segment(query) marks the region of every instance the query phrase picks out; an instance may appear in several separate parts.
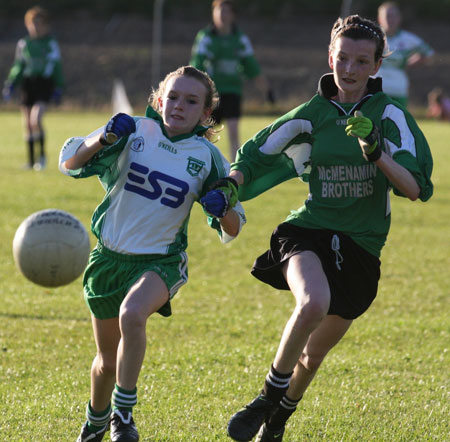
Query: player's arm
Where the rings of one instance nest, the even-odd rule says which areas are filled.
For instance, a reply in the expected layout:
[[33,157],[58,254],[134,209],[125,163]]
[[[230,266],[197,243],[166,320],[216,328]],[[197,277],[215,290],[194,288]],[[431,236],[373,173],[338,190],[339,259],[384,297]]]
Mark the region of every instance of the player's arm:
[[233,209],[229,209],[225,216],[219,219],[222,230],[227,234],[232,237],[236,237],[239,233],[241,225],[239,216],[237,212]]
[[392,159],[389,155],[384,152],[382,152],[381,156],[375,163],[396,189],[412,201],[416,201],[420,194],[420,188],[412,174],[405,168]]
[[241,171],[234,169],[235,170],[231,170],[230,174],[228,175],[236,181],[238,185],[240,185],[244,184],[244,175]]
[[79,147],[74,155],[65,161],[64,165],[66,169],[75,170],[81,168],[98,152],[105,147],[113,144],[123,137],[127,136],[136,131],[136,125],[134,119],[129,115],[122,113],[118,113],[109,120],[102,132],[97,133],[92,136],[85,139]]

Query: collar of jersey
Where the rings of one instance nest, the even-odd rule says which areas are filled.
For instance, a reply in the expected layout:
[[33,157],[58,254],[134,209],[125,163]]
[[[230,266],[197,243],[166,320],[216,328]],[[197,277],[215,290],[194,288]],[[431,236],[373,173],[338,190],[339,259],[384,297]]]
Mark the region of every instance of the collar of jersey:
[[367,85],[368,93],[358,102],[354,104],[350,111],[348,112],[338,103],[331,99],[338,93],[338,89],[335,83],[334,78],[332,73],[329,73],[322,76],[319,81],[318,95],[326,99],[337,108],[340,115],[351,115],[355,110],[359,110],[366,101],[375,94],[382,91],[382,79],[379,77],[375,78],[369,77]]
[[[337,87],[334,81],[333,73],[329,73],[322,76],[319,81],[318,94],[322,96],[327,99],[337,95],[338,91]],[[378,92],[382,92],[382,81],[381,77],[369,77],[367,85],[368,89],[368,94],[372,95]]]
[[195,127],[192,132],[172,137],[169,137],[164,127],[163,119],[160,114],[155,111],[151,106],[147,106],[146,113],[146,117],[156,120],[160,125],[162,131],[165,136],[169,139],[174,142],[182,140],[191,137],[195,135],[203,136],[204,134],[209,128],[201,125]]

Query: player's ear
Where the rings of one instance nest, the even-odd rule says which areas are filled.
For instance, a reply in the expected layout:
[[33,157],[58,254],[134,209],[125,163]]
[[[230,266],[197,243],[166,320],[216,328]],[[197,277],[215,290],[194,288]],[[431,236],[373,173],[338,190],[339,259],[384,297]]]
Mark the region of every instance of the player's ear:
[[328,60],[329,67],[333,70],[334,62],[333,64],[333,59],[331,51],[329,51]]
[[383,60],[381,57],[376,63],[375,61],[375,65],[372,75],[375,75],[378,71],[382,64]]
[[157,102],[158,100],[159,111],[162,111],[163,109],[163,101],[161,97],[158,97]]
[[210,117],[212,113],[212,109],[210,108],[204,108],[200,121],[201,123],[202,124],[207,121]]

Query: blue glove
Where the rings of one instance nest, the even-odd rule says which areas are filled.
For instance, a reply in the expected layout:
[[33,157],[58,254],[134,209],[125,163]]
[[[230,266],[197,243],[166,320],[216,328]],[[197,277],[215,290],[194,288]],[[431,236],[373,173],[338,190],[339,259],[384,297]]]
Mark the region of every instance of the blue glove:
[[9,101],[11,98],[14,88],[15,87],[11,84],[6,83],[2,91],[3,100],[5,101]]
[[62,94],[62,90],[59,88],[57,88],[53,91],[51,99],[53,100],[56,105],[57,105],[61,104]]
[[117,113],[109,120],[104,129],[103,135],[100,139],[101,144],[106,145],[110,145],[116,142],[120,138],[127,136],[136,131],[136,126],[135,122],[133,118],[127,114],[123,113]]
[[207,213],[217,218],[221,218],[225,216],[228,211],[229,207],[229,203],[228,199],[223,191],[218,189],[214,189],[209,191],[205,196],[200,199],[200,202]]

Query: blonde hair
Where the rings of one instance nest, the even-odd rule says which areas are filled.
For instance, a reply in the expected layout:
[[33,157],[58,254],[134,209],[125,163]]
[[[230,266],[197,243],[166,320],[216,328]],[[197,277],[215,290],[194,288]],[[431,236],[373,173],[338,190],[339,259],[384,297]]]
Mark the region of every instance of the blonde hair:
[[228,5],[233,13],[236,15],[237,14],[237,10],[236,3],[232,0],[214,0],[212,3],[212,10],[213,10],[217,7],[219,7],[223,5],[224,4]]
[[[157,89],[152,89],[149,99],[149,103],[155,110],[159,110],[159,99],[163,97],[168,81],[175,77],[180,77],[184,76],[196,79],[198,81],[203,84],[206,90],[204,109],[209,109],[212,111],[217,107],[219,100],[219,96],[214,82],[208,74],[192,66],[183,66],[168,74],[159,84]],[[202,135],[209,140],[212,140],[213,136],[215,136],[217,132],[213,127],[215,123],[214,119],[210,116],[207,120],[198,122],[209,129]]]
[[26,11],[24,18],[24,21],[26,25],[31,23],[32,22],[37,18],[41,20],[44,24],[48,25],[49,23],[49,15],[47,11],[43,8],[39,6],[34,6]]

